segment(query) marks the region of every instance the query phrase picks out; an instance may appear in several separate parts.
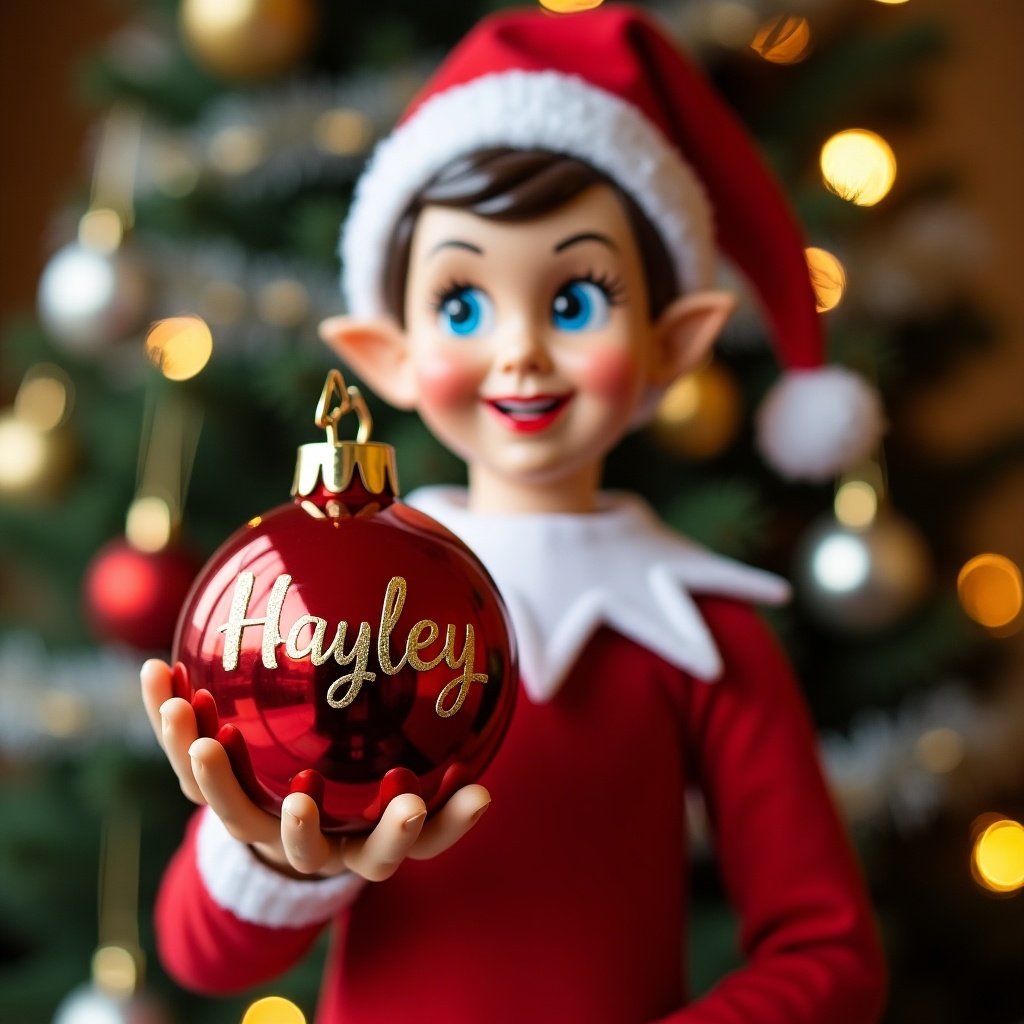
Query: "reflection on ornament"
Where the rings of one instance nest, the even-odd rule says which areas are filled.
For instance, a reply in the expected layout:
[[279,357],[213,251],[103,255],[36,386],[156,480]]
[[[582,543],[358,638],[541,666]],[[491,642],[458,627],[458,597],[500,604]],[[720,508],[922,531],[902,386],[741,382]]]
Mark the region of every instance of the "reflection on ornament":
[[146,337],[146,354],[166,379],[181,381],[194,377],[207,365],[213,350],[212,334],[206,323],[199,316],[180,316],[157,321],[151,328]]
[[666,392],[658,405],[651,427],[656,441],[664,448],[684,457],[701,459],[713,457],[724,451],[735,439],[742,421],[742,397],[734,378],[720,364],[713,363],[675,382]]
[[798,594],[807,612],[824,625],[848,633],[864,633],[892,626],[913,609],[925,594],[931,577],[930,558],[927,548],[918,531],[907,521],[891,511],[877,517],[866,530],[851,530],[828,515],[809,530],[797,553],[794,575]]
[[249,81],[270,78],[291,70],[305,55],[313,39],[317,23],[317,8],[315,0],[183,0],[180,10],[180,22],[184,40],[198,63],[217,76],[236,81]]
[[122,218],[115,210],[108,208],[94,208],[83,215],[79,222],[78,231],[79,244],[84,248],[103,255],[111,255],[120,245],[124,236],[124,224]]
[[600,6],[603,0],[539,0],[540,5],[547,10],[556,13],[571,13],[594,9]]
[[14,410],[18,419],[42,432],[50,431],[62,425],[68,419],[73,403],[73,384],[69,376],[56,365],[43,363],[33,366],[25,375],[14,402]]
[[260,129],[250,125],[235,125],[222,128],[213,136],[208,145],[208,152],[211,163],[215,169],[226,175],[240,176],[251,171],[261,163],[266,153],[266,140]]
[[137,329],[144,319],[149,290],[146,274],[130,248],[123,245],[112,253],[102,253],[87,248],[76,242],[65,246],[50,259],[41,276],[38,292],[38,309],[44,326],[64,348],[77,354],[93,354]]
[[1002,628],[1013,622],[1020,613],[1024,599],[1024,586],[1020,570],[1014,562],[1004,556],[989,553],[977,556],[966,563],[958,575],[958,594],[964,610],[972,619],[989,628]]
[[962,763],[965,751],[965,742],[962,735],[951,727],[942,726],[929,729],[920,736],[915,744],[915,753],[919,762],[930,771],[936,774],[947,774],[953,771]]
[[306,1018],[298,1006],[283,997],[271,996],[259,1000],[251,1005],[247,1010],[242,1020],[242,1024],[305,1024]]
[[875,133],[864,129],[850,129],[836,134],[825,143],[821,151],[820,164],[825,183],[830,190],[844,199],[861,206],[875,206],[890,190],[896,177],[896,161],[894,153],[885,140]]
[[769,62],[780,64],[794,64],[805,58],[811,50],[811,33],[809,24],[806,18],[792,15],[779,15],[766,22],[759,28],[750,45],[752,49]]
[[972,857],[972,867],[975,879],[984,887],[995,893],[1012,893],[1024,888],[1024,826],[1014,820],[998,819],[987,825],[975,840]]
[[805,251],[812,287],[815,294],[817,311],[821,313],[834,309],[841,301],[846,285],[846,278],[843,266],[835,256],[826,250],[815,247],[808,247]]
[[257,296],[257,310],[260,317],[267,322],[281,328],[295,327],[303,323],[309,313],[310,301],[307,289],[296,279],[282,278],[270,282],[261,288]]
[[864,480],[852,480],[842,485],[837,492],[834,503],[835,516],[841,524],[854,530],[860,530],[870,525],[876,516],[878,505],[878,496],[873,487]]
[[313,127],[313,138],[316,145],[324,152],[341,156],[349,156],[363,152],[368,148],[373,138],[373,126],[365,115],[354,109],[340,108],[326,111],[317,117]]

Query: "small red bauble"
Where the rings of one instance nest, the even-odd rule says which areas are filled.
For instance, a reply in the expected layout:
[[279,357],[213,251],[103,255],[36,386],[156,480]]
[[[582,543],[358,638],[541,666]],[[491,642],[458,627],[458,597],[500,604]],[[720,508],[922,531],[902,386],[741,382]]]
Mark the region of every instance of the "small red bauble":
[[[486,571],[465,545],[433,519],[397,501],[393,451],[388,445],[337,441],[336,420],[353,396],[366,432],[369,418],[355,388],[345,392],[337,371],[332,371],[318,411],[318,423],[329,428],[330,443],[301,447],[292,501],[252,520],[225,542],[202,571],[181,613],[174,648],[176,692],[192,700],[201,732],[224,743],[240,781],[256,804],[275,814],[290,791],[304,791],[316,798],[325,832],[357,833],[372,828],[389,800],[400,792],[417,792],[434,811],[458,788],[477,779],[495,753],[511,719],[518,684],[513,646],[504,605]],[[327,417],[326,408],[334,394],[343,398],[343,406]]]
[[133,547],[123,536],[109,542],[97,552],[87,568],[83,584],[85,611],[94,632],[103,639],[116,641],[144,651],[165,651],[170,648],[180,607],[198,571],[199,564],[189,551],[173,543],[158,552],[144,552]]

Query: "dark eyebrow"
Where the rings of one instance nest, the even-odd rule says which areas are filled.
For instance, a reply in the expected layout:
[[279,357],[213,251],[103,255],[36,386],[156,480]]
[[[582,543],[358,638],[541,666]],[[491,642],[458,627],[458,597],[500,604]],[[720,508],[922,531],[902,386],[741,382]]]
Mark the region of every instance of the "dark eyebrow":
[[586,241],[595,241],[604,244],[613,251],[618,252],[617,246],[610,238],[603,234],[595,232],[582,232],[569,237],[560,242],[554,246],[553,251],[557,253],[575,244]]
[[467,250],[479,255],[484,255],[483,250],[479,247],[467,241],[456,239],[449,239],[441,242],[434,246],[428,253],[428,257],[432,256],[442,249],[447,248],[455,248]]

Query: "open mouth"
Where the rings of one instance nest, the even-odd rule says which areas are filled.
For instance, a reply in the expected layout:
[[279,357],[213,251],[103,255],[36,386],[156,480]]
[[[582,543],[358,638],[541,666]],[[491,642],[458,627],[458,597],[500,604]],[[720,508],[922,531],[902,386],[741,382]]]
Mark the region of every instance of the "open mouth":
[[526,398],[514,396],[485,399],[485,403],[503,423],[518,432],[530,433],[543,430],[554,422],[572,399],[572,392],[558,395],[539,395]]

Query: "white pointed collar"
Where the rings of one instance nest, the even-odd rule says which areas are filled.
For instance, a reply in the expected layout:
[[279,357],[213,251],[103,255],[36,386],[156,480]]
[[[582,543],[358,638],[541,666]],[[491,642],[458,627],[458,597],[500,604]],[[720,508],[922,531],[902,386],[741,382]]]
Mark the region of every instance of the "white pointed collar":
[[494,578],[507,605],[516,636],[524,686],[535,704],[551,700],[590,637],[603,624],[648,648],[672,664],[707,682],[721,674],[722,657],[690,593],[716,594],[766,604],[782,604],[789,596],[788,584],[778,577],[719,556],[666,528],[645,501],[624,493],[602,493],[598,511],[590,514],[478,515],[466,509],[466,490],[456,487],[428,487],[411,492],[406,501],[445,525],[474,551]]

